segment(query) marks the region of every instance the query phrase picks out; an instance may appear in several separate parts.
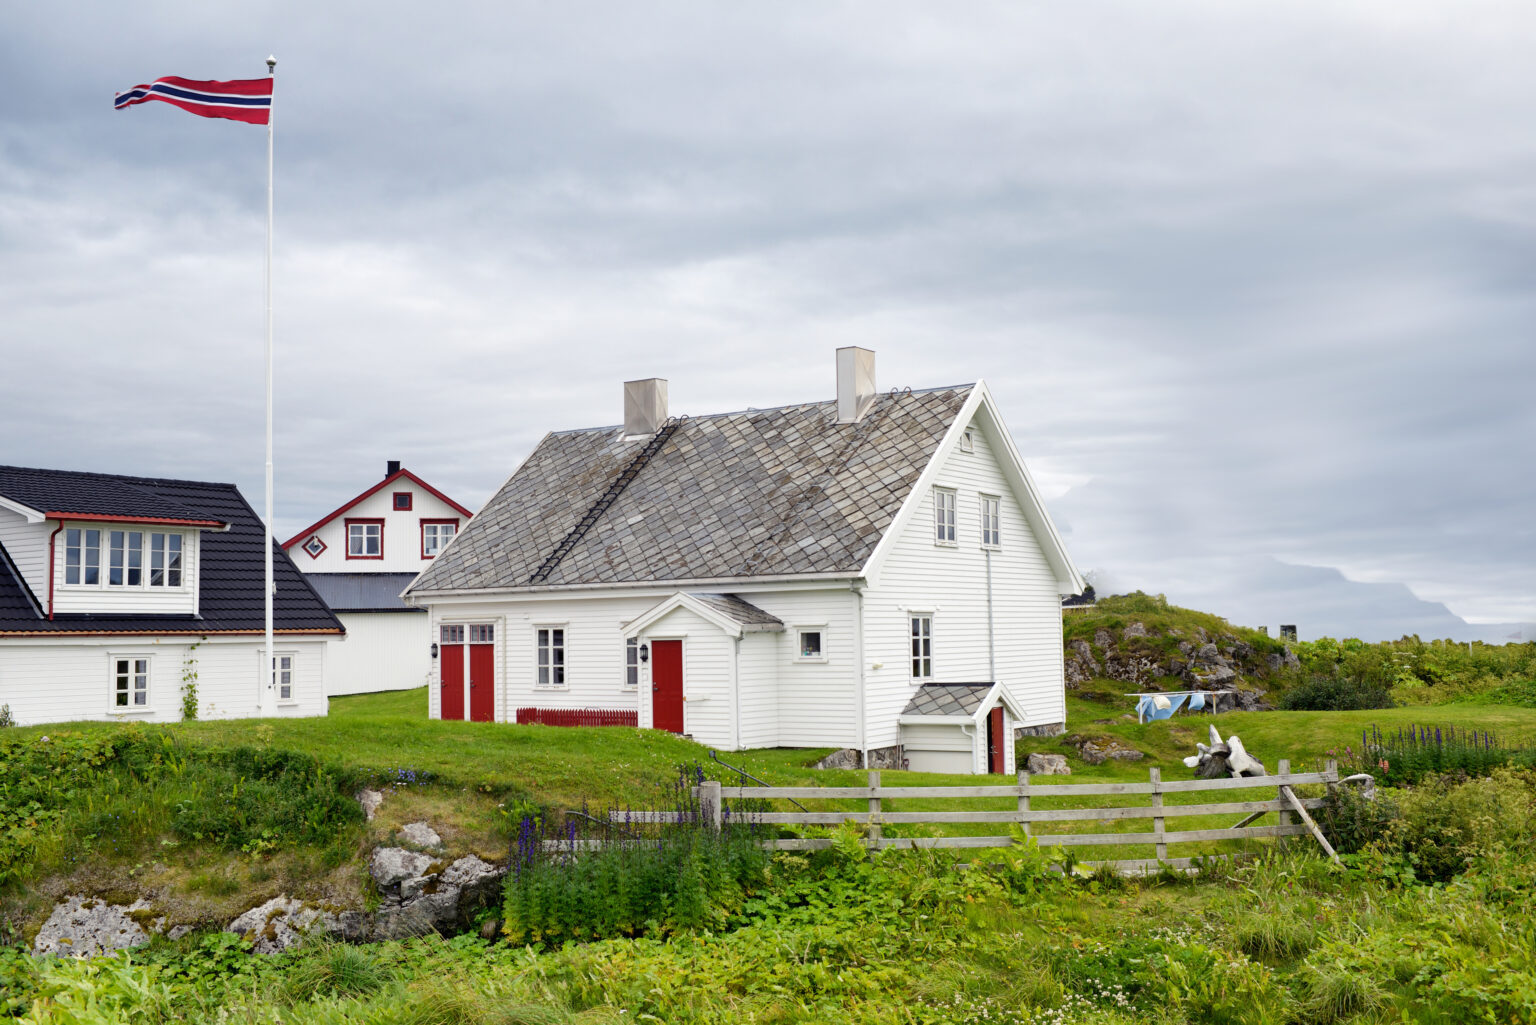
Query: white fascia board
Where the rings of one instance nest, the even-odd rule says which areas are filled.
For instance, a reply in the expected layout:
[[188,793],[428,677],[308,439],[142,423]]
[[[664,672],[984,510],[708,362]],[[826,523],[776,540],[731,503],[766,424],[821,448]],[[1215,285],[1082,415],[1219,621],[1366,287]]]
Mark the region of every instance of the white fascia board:
[[43,512],[32,508],[21,503],[0,495],[0,507],[20,515],[29,523],[42,523],[46,518]]
[[974,717],[965,715],[925,715],[911,714],[898,717],[898,725],[942,725],[962,728],[975,725]]
[[992,707],[998,704],[1004,705],[1016,721],[1022,723],[1026,717],[1021,710],[1022,706],[1010,689],[999,680],[992,687],[984,698],[971,718],[979,728]]
[[1000,460],[1001,466],[1048,561],[1056,575],[1058,591],[1063,595],[1077,594],[1084,590],[1086,583],[1076,568],[1050,516],[1028,469],[984,381],[979,381],[975,387],[980,399],[979,408],[983,415],[983,426],[994,449],[1006,452],[1006,458]]
[[923,500],[948,457],[957,447],[965,427],[969,423],[982,400],[985,383],[978,381],[972,388],[971,392],[895,516],[867,560],[859,575],[868,580],[872,586],[878,586],[878,576],[894,546],[921,506]]

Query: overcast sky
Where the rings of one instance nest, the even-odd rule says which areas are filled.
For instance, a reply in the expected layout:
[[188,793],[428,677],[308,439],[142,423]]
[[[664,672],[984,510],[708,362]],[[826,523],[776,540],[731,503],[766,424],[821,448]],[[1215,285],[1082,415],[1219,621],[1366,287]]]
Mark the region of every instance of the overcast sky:
[[1519,3],[1296,3],[615,3],[7,5],[0,60],[0,463],[229,480],[261,508],[265,130],[150,104],[114,113],[112,93],[159,76],[258,78],[277,54],[277,532],[285,537],[374,482],[393,457],[472,508],[485,500],[546,430],[618,422],[625,378],[669,377],[673,411],[697,414],[833,397],[835,346],[875,348],[881,388],[988,381],[1077,563],[1110,591],[1140,587],[1253,626],[1298,622],[1304,635],[1536,636],[1536,617],[1536,289],[1536,7]]

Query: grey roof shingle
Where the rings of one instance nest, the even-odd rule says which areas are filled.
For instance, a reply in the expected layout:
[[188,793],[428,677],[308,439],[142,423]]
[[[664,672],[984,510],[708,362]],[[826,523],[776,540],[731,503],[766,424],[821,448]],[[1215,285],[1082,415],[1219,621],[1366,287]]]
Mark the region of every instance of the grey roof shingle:
[[773,631],[783,629],[783,621],[762,609],[733,594],[692,593],[692,597],[749,629]]
[[901,715],[924,715],[962,717],[969,718],[974,714],[994,684],[988,683],[929,683],[920,686],[903,709]]
[[335,612],[415,612],[424,614],[426,610],[406,605],[399,595],[416,575],[412,572],[396,573],[337,572],[333,573],[308,573],[304,576],[324,602]]
[[[859,425],[837,425],[835,403],[825,402],[690,418],[681,425],[548,576],[543,586],[700,580],[824,573],[855,573],[863,567],[970,394],[971,386],[882,394]],[[514,475],[417,582],[412,593],[466,589],[509,589],[529,586],[529,578],[643,448],[646,440],[625,441],[617,428],[607,427],[549,434]]]

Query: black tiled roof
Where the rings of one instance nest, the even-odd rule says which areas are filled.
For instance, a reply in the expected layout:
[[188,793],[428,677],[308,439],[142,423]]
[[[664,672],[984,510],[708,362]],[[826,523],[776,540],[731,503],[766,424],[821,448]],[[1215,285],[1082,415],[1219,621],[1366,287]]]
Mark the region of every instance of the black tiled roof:
[[[758,576],[858,572],[875,548],[972,391],[968,386],[880,395],[859,425],[836,424],[836,403],[827,402],[686,418],[542,583],[547,586],[700,580]],[[422,575],[412,591],[521,588],[644,447],[648,439],[626,440],[619,428],[605,427],[548,434],[514,475]]]
[[[204,530],[200,535],[198,615],[59,614],[51,621],[30,603],[23,583],[8,567],[9,558],[0,563],[0,633],[148,633],[207,634],[260,632],[264,627],[262,523],[234,485],[0,466],[0,493],[38,509],[20,492],[6,490],[21,480],[46,510],[46,495],[144,496],[135,507],[97,505],[100,515],[142,516],[213,521],[230,524],[228,531]],[[273,556],[275,585],[274,628],[284,632],[342,632],[342,626],[274,539]],[[58,488],[51,488],[50,478],[58,478]]]
[[338,612],[418,612],[424,614],[426,610],[407,605],[399,596],[416,575],[412,572],[398,573],[375,573],[339,572],[335,573],[309,573],[305,575],[310,584],[331,609]]
[[0,495],[41,512],[88,515],[137,517],[174,520],[207,520],[208,516],[161,492],[155,487],[169,482],[94,473],[0,466]]

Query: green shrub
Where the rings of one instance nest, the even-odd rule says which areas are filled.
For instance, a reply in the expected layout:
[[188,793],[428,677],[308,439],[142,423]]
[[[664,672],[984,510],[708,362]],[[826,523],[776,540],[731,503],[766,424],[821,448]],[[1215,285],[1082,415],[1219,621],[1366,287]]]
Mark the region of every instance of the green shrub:
[[1341,854],[1353,854],[1382,838],[1391,824],[1399,816],[1396,802],[1383,793],[1368,801],[1360,788],[1353,786],[1339,786],[1330,793],[1317,821],[1332,846]]
[[1361,733],[1361,747],[1358,753],[1347,748],[1349,772],[1368,772],[1387,785],[1410,785],[1428,776],[1450,774],[1481,777],[1504,765],[1529,766],[1536,764],[1536,748],[1505,745],[1490,731],[1465,730],[1452,727],[1412,726],[1386,734],[1374,726]]
[[1444,882],[1465,871],[1471,864],[1517,846],[1529,845],[1536,832],[1536,779],[1529,773],[1497,768],[1489,777],[1462,782],[1448,776],[1428,779],[1413,789],[1398,792],[1399,816],[1391,822],[1379,843],[1384,849],[1403,852],[1412,859],[1419,879]]
[[1295,684],[1283,695],[1280,704],[1283,709],[1301,711],[1347,711],[1395,707],[1389,687],[1383,684],[1339,675],[1315,673]]

